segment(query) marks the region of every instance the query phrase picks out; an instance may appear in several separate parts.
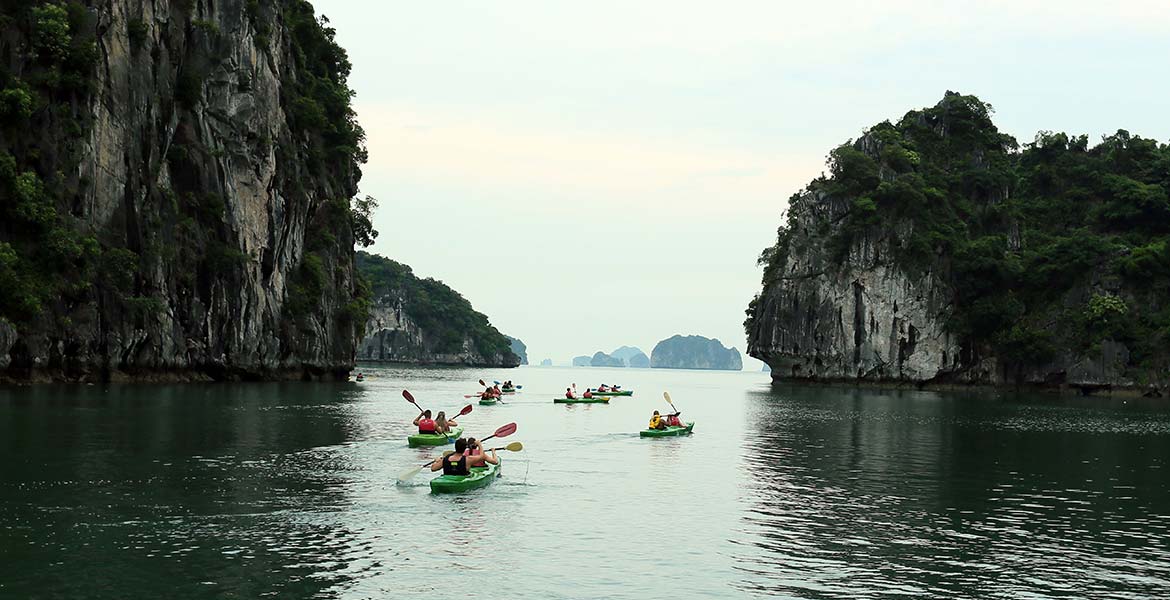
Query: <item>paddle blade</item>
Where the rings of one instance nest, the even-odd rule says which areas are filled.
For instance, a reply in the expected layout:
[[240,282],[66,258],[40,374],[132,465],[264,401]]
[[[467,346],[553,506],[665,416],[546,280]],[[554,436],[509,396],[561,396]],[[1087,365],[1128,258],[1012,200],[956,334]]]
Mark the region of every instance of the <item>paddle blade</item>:
[[493,380],[493,383],[496,385],[500,385],[501,382]]
[[664,391],[664,397],[667,402],[673,406],[670,395],[668,392]]
[[413,396],[409,391],[404,389],[402,393],[403,396],[409,403],[416,404],[416,402]]
[[485,382],[482,379],[478,380],[478,382],[481,386],[487,387],[486,386]]
[[398,476],[397,480],[399,484],[407,483],[417,475],[422,469],[427,467],[430,463],[428,465],[424,465],[416,467],[402,473]]
[[473,408],[473,407],[470,403],[469,405],[465,406],[458,414],[457,416],[464,416],[472,412]]
[[517,425],[513,422],[500,427],[496,431],[493,435],[493,437],[505,437],[514,433],[517,429]]
[[505,449],[512,452],[520,452],[523,448],[523,444],[518,441],[508,444]]

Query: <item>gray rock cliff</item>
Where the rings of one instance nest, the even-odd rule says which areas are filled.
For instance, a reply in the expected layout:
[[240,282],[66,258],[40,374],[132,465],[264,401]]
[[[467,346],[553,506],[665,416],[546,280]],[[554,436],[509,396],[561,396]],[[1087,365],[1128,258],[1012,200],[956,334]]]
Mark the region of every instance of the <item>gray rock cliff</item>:
[[714,370],[742,370],[742,358],[737,349],[724,347],[718,340],[693,335],[689,336],[676,335],[658,343],[651,352],[650,367],[657,368],[699,369]]
[[[142,0],[68,1],[70,47],[81,51],[57,68],[49,54],[28,54],[44,42],[21,26],[55,19],[53,12],[8,14],[0,40],[8,89],[25,88],[45,101],[20,124],[7,123],[0,139],[1,159],[11,154],[15,171],[45,182],[42,190],[2,186],[0,207],[12,199],[51,208],[37,216],[37,226],[64,245],[55,263],[46,262],[26,249],[44,247],[28,226],[6,216],[0,227],[0,247],[15,251],[0,272],[19,282],[25,271],[37,273],[49,295],[0,299],[0,380],[206,379],[344,377],[352,366],[360,325],[352,250],[355,241],[348,202],[356,193],[364,153],[352,114],[328,114],[330,109],[347,110],[348,101],[321,109],[315,89],[345,89],[348,62],[304,2]],[[58,80],[47,77],[55,72],[69,75]]]

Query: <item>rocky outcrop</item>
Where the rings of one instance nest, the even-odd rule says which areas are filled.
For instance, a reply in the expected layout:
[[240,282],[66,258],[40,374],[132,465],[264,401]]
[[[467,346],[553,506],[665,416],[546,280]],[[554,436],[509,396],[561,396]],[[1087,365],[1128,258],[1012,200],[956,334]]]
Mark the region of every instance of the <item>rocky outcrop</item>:
[[[348,102],[348,61],[305,2],[145,0],[141,2],[72,0],[64,3],[13,3],[0,9],[3,85],[17,108],[5,113],[0,151],[0,207],[13,207],[0,222],[0,380],[206,379],[344,377],[352,366],[362,318],[351,250],[355,240],[348,200],[355,195],[364,153]],[[32,97],[27,112],[19,98]]]
[[506,367],[519,366],[519,357],[512,353],[497,352],[493,354],[483,354],[473,338],[466,335],[454,349],[444,343],[442,348],[436,339],[414,321],[404,312],[402,298],[383,297],[373,307],[365,327],[366,334],[358,348],[357,360],[367,362],[387,362],[426,365],[452,365]]
[[627,366],[631,368],[651,368],[651,363],[650,358],[640,351],[627,359]]
[[509,340],[511,349],[512,352],[520,358],[520,365],[527,365],[529,364],[526,352],[526,345],[521,340],[508,336],[504,336]]
[[409,266],[375,254],[357,252],[357,263],[360,273],[369,285],[376,300],[365,325],[365,334],[358,352],[358,360],[406,363],[506,367],[515,367],[521,365],[521,358],[512,350],[519,341],[504,335],[491,325],[486,316],[474,310],[469,301],[447,285],[435,279],[417,277]]
[[711,339],[700,336],[686,336],[676,335],[658,343],[651,352],[650,367],[656,368],[698,369],[713,370],[742,370],[742,358],[737,349],[724,347],[717,339]]
[[622,346],[609,353],[609,355],[614,357],[623,361],[623,363],[628,365],[630,358],[640,354],[645,354],[638,347]]
[[603,352],[598,351],[590,358],[590,366],[595,367],[625,367],[624,361],[619,358],[609,355]]
[[549,367],[553,366],[553,361],[549,358],[547,358],[542,360],[539,366],[544,367]]
[[588,356],[577,356],[572,359],[571,364],[574,367],[586,367],[591,366],[592,357]]
[[[792,199],[776,245],[765,250],[759,262],[765,267],[763,290],[747,308],[748,354],[768,363],[774,382],[795,380],[893,383],[917,385],[1024,385],[1078,390],[1125,389],[1157,394],[1170,380],[1166,342],[1168,271],[1154,265],[1166,260],[1166,222],[1136,215],[1170,215],[1165,180],[1135,160],[1155,165],[1166,148],[1123,131],[1090,149],[1086,139],[1046,133],[1018,154],[1016,141],[998,132],[990,120],[991,108],[974,97],[949,93],[936,107],[908,113],[898,124],[882,123],[831,153],[832,177],[817,179]],[[1148,195],[1136,202],[1132,189]]]

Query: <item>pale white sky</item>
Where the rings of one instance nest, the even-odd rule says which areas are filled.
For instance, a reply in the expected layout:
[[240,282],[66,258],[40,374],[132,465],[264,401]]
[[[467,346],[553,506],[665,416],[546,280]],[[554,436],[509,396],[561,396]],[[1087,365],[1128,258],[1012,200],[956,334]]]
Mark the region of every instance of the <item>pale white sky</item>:
[[[526,341],[532,362],[548,357],[561,364],[574,356],[634,344],[649,353],[656,342],[676,333],[705,335],[744,351],[743,310],[760,285],[756,257],[773,240],[786,199],[822,171],[826,152],[873,124],[937,102],[948,89],[977,95],[996,107],[999,127],[1026,143],[1039,129],[1085,133],[1096,139],[1119,128],[1164,141],[1170,138],[1166,57],[1170,55],[1170,2],[1154,1],[802,1],[451,1],[315,0],[317,11],[330,19],[355,68],[350,80],[371,156],[360,188],[382,203],[374,222],[381,235],[372,250],[412,266],[417,274],[441,279],[462,293],[502,331]],[[745,369],[759,370],[760,362],[745,359]]]

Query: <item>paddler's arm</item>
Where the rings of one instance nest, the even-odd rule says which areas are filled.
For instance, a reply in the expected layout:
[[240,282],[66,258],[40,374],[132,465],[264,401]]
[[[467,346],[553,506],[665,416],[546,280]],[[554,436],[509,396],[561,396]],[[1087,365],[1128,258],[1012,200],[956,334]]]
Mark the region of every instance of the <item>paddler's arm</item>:
[[490,455],[484,455],[484,462],[498,465],[499,461],[494,449],[490,451]]
[[439,457],[432,462],[430,468],[432,472],[440,470],[443,468],[442,460],[446,457]]

